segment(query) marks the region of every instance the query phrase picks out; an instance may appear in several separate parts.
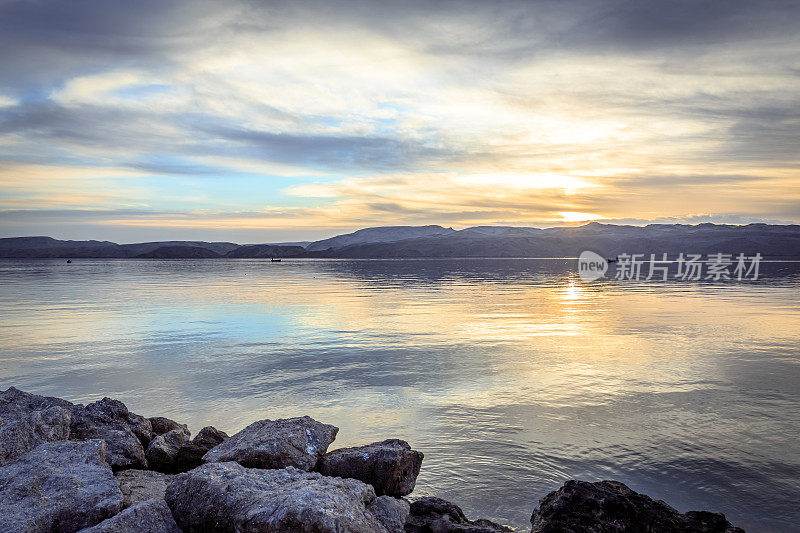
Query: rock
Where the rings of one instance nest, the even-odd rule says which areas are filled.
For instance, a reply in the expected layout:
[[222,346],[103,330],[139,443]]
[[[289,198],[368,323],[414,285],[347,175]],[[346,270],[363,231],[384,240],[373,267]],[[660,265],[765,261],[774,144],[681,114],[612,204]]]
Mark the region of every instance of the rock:
[[6,391],[0,392],[0,412],[7,408],[17,408],[25,410],[43,410],[53,406],[58,406],[68,410],[74,405],[70,402],[59,398],[35,395],[20,390],[14,387],[9,387]]
[[405,500],[387,496],[379,496],[369,504],[367,508],[387,530],[390,533],[404,533],[404,526],[409,513],[410,507],[409,503]]
[[324,475],[357,479],[373,486],[377,495],[405,496],[413,491],[424,455],[420,452],[412,450],[407,442],[399,439],[390,439],[359,447],[338,449],[327,453],[318,461],[317,470]]
[[224,441],[229,438],[227,434],[211,426],[203,428],[194,439],[189,442],[184,444],[179,450],[174,463],[175,471],[180,472],[185,472],[203,464],[202,457],[210,450]]
[[12,387],[0,393],[0,466],[26,453],[42,443],[68,439],[70,431],[70,413],[71,403],[61,399],[34,395]]
[[108,462],[116,469],[133,468],[143,468],[147,466],[144,450],[153,437],[152,426],[149,420],[139,415],[129,412],[123,403],[109,398],[85,406],[75,405],[63,399],[32,395],[12,387],[0,394],[0,464],[30,450],[42,442],[68,439],[73,440],[101,439],[106,441]]
[[148,468],[144,450],[152,438],[152,427],[149,420],[139,415],[129,412],[123,403],[109,398],[89,404],[84,407],[78,404],[72,407],[71,414],[70,438],[75,440],[94,439],[102,439],[106,441],[108,462],[116,470],[131,468]]
[[26,453],[42,443],[62,440],[66,440],[69,436],[70,412],[58,406],[54,406],[43,410],[20,414],[14,418],[3,416],[0,420],[1,425],[0,430],[0,465],[5,464],[10,460]]
[[141,442],[142,446],[146,448],[153,436],[152,426],[149,419],[137,414],[130,412],[124,404],[120,401],[105,397],[101,400],[87,405],[86,410],[96,414],[103,414],[111,416],[113,419],[121,421],[127,424],[131,431]]
[[664,502],[635,492],[622,483],[615,481],[588,482],[569,480],[559,490],[552,492],[542,499],[531,517],[532,533],[580,532],[593,533],[617,532],[680,533],[698,532],[711,533],[744,533],[741,529],[731,525],[722,513],[696,512],[681,513]]
[[164,499],[153,499],[137,503],[113,517],[108,519],[93,527],[81,530],[82,533],[181,533]]
[[311,470],[325,453],[329,445],[335,438],[338,431],[337,427],[318,422],[307,416],[297,418],[257,421],[212,449],[202,457],[205,463],[216,462],[235,461],[247,467],[272,469],[290,466],[307,471]]
[[456,505],[448,501],[434,497],[425,497],[412,502],[410,508],[410,513],[406,521],[405,528],[406,533],[497,533],[514,531],[508,527],[499,525],[486,519],[468,520],[461,509]]
[[122,494],[122,507],[127,508],[137,503],[153,499],[164,499],[164,495],[167,486],[171,481],[173,476],[153,471],[133,470],[125,470],[116,474],[117,481]]
[[182,446],[189,442],[189,435],[188,431],[182,428],[172,430],[162,435],[158,435],[151,441],[146,451],[146,457],[149,467],[154,470],[161,472],[170,473],[175,472],[175,462],[179,451]]
[[103,441],[91,440],[82,442],[67,441],[43,443],[11,463],[0,467],[0,530],[5,533],[20,532],[74,532],[86,527],[92,526],[118,513],[122,504],[122,494],[109,466],[105,461],[105,445]]
[[248,469],[234,462],[204,464],[187,473],[177,475],[167,489],[165,498],[179,526],[186,532],[249,532],[384,533],[397,531],[391,523],[382,524],[377,515],[384,517],[390,514],[385,503],[369,509],[377,499],[372,487],[357,480],[328,477],[290,467],[283,469]]
[[152,428],[152,432],[154,436],[162,435],[172,430],[183,429],[186,434],[190,435],[187,424],[181,424],[165,417],[150,417],[149,420]]
[[207,426],[200,430],[197,436],[192,440],[192,444],[199,446],[212,448],[217,445],[228,439],[230,437],[225,432],[218,430],[212,426]]

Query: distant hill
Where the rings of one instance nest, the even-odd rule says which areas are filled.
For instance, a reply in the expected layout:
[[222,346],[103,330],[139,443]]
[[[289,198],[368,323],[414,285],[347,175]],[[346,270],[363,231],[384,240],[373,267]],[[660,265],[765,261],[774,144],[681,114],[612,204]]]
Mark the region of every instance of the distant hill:
[[211,251],[215,255],[205,255],[205,257],[218,257],[240,246],[234,243],[224,242],[178,241],[152,242],[122,245],[107,241],[98,241],[92,240],[86,241],[58,240],[48,237],[19,237],[0,239],[0,257],[9,258],[132,258],[143,257],[159,248],[171,248],[160,253],[171,254],[170,258],[184,258],[200,257],[201,252],[192,249],[197,248]]
[[150,251],[134,256],[138,258],[169,259],[195,259],[218,258],[222,256],[213,250],[197,246],[168,245],[160,247]]
[[310,251],[320,251],[330,249],[335,250],[350,246],[372,243],[390,243],[415,238],[420,238],[445,236],[456,232],[451,228],[446,228],[436,225],[426,226],[396,226],[365,228],[352,233],[342,235],[310,243],[305,248]]
[[153,242],[119,245],[123,249],[134,257],[143,254],[148,253],[162,247],[182,247],[186,248],[195,247],[213,251],[218,255],[222,255],[241,246],[237,244],[228,242],[181,241],[164,241],[162,242]]
[[306,250],[300,246],[257,245],[250,245],[246,246],[242,246],[225,254],[229,258],[266,258],[301,257],[305,256]]
[[661,254],[698,253],[702,254],[725,253],[753,255],[760,252],[764,257],[783,258],[800,258],[800,226],[755,224],[743,226],[706,224],[694,225],[672,225],[654,224],[642,227],[591,223],[584,226],[546,229],[505,227],[475,227],[439,235],[406,239],[393,242],[373,242],[347,245],[332,249],[308,253],[315,257],[370,258],[459,257],[577,257],[583,250],[591,250],[611,258],[624,253]]
[[25,258],[51,258],[74,257],[126,257],[125,253],[118,244],[112,242],[91,240],[87,241],[58,240],[48,237],[18,237],[0,239],[0,257]]
[[[293,242],[288,242],[266,243],[262,243],[262,245],[279,246],[285,247],[288,246],[296,246],[306,248],[313,241],[291,241]],[[252,246],[255,244],[248,244],[242,246]]]
[[289,243],[242,245],[224,242],[180,241],[156,242],[121,245],[106,241],[63,241],[45,237],[24,237],[0,239],[0,257],[13,258],[142,258],[147,257],[170,258],[264,258],[277,257],[360,258],[483,257],[575,257],[585,250],[591,250],[607,257],[614,257],[623,253],[660,254],[697,253],[705,255],[719,252],[750,255],[761,253],[763,257],[800,259],[800,226],[759,224],[739,225],[695,224],[653,224],[645,226],[612,225],[593,222],[584,226],[541,229],[524,227],[480,226],[457,231],[439,226],[368,228],[351,233],[310,243],[306,247]]

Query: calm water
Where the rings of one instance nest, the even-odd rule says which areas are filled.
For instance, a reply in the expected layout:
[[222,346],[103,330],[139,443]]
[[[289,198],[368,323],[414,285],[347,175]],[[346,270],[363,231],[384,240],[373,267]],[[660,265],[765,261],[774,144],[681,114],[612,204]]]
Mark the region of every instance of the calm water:
[[392,437],[404,438],[426,454],[415,495],[437,495],[458,502],[471,517],[487,517],[525,530],[537,500],[569,478],[617,479],[683,510],[707,509],[725,512],[734,523],[754,531],[793,531],[800,518],[800,277],[798,264],[770,265],[759,282],[691,283],[626,282],[581,283],[570,260],[288,261],[278,264],[254,260],[212,261],[32,260],[0,262],[0,389],[13,385],[28,391],[89,403],[105,395],[123,400],[135,413],[169,416],[188,423],[194,433],[209,423],[232,434],[255,419],[309,415],[342,428],[334,446],[355,445]]

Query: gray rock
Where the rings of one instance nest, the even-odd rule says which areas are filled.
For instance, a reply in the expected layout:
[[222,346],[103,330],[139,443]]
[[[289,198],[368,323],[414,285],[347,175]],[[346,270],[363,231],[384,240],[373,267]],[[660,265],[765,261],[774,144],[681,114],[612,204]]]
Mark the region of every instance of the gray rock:
[[70,431],[70,413],[71,403],[61,399],[34,395],[12,387],[0,393],[0,466],[26,453],[42,443],[68,439]]
[[116,470],[131,468],[147,468],[148,464],[145,458],[145,448],[152,438],[152,427],[148,419],[130,412],[122,402],[108,398],[84,406],[76,405],[71,408],[70,438],[74,440],[101,439],[106,440],[108,463]]
[[[205,464],[187,473],[177,475],[167,489],[165,498],[179,526],[186,532],[231,532],[354,533],[385,533],[389,531],[369,507],[376,499],[373,487],[356,480],[326,477],[318,473],[305,472],[291,467],[284,469],[249,469],[233,462]],[[377,505],[381,516],[389,514],[384,506]]]
[[183,428],[178,428],[161,435],[156,436],[150,443],[146,451],[146,457],[149,467],[154,470],[161,472],[169,473],[176,472],[175,466],[175,462],[181,447],[190,441],[188,431]]
[[407,442],[399,439],[390,439],[359,447],[338,449],[327,453],[320,460],[316,469],[323,475],[357,479],[373,486],[377,495],[404,496],[410,494],[414,488],[424,455],[420,452],[412,450]]
[[203,456],[203,461],[208,463],[213,462],[235,461],[247,467],[258,468],[282,468],[290,466],[307,471],[311,470],[325,453],[329,445],[335,438],[338,431],[337,427],[318,422],[307,416],[297,418],[257,421],[212,449]]
[[149,420],[152,430],[154,436],[162,435],[170,431],[178,429],[183,429],[187,435],[191,435],[186,424],[181,424],[165,417],[150,417]]
[[43,443],[11,463],[0,467],[0,531],[5,533],[20,532],[30,533],[41,532],[74,532],[86,527],[92,526],[118,513],[121,509],[122,495],[111,470],[105,460],[105,444],[97,439],[83,442],[65,441]]
[[731,525],[722,513],[696,512],[681,513],[664,502],[635,492],[622,483],[615,481],[588,482],[569,480],[559,490],[552,492],[542,499],[531,517],[532,533],[582,532],[589,533],[604,533],[608,532],[623,533],[744,533],[741,529]]
[[185,472],[203,464],[203,456],[210,450],[223,442],[229,438],[227,434],[211,426],[202,428],[197,436],[188,443],[184,444],[179,450],[174,463],[175,470],[178,472]]
[[7,408],[11,409],[16,408],[26,410],[42,410],[54,406],[58,406],[68,410],[74,405],[71,402],[55,397],[40,396],[22,391],[14,387],[9,387],[6,391],[0,392],[0,412],[2,412]]
[[379,496],[369,504],[367,508],[386,529],[390,533],[404,533],[404,526],[410,510],[410,504],[405,500],[387,496]]
[[0,464],[29,450],[42,442],[67,439],[73,440],[104,439],[107,444],[107,459],[114,469],[147,467],[144,450],[153,437],[152,426],[149,420],[128,410],[122,402],[107,398],[85,406],[75,405],[63,399],[33,395],[12,387],[0,394],[0,460]]
[[153,471],[135,470],[126,470],[117,473],[116,476],[122,495],[122,507],[126,508],[137,503],[153,499],[163,499],[166,488],[171,481],[173,476]]
[[151,423],[148,419],[140,415],[130,412],[122,401],[111,399],[106,397],[101,400],[87,405],[86,409],[91,412],[96,413],[104,413],[111,416],[115,419],[125,422],[133,433],[141,442],[142,446],[146,448],[150,441],[154,436]]
[[108,519],[93,527],[81,530],[82,533],[181,533],[164,499],[153,499],[137,503],[113,517]]
[[484,519],[471,520],[467,519],[460,507],[448,501],[434,497],[424,497],[411,503],[410,510],[405,526],[406,533],[501,533],[514,531],[509,528]]
[[199,446],[212,448],[217,445],[228,439],[230,437],[226,433],[217,429],[212,426],[208,426],[201,429],[197,436],[192,440],[192,444]]

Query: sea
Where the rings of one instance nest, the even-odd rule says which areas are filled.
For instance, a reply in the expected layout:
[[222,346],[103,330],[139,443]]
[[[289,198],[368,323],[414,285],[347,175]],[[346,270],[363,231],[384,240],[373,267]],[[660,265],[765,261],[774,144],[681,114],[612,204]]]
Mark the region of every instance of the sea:
[[762,263],[758,280],[613,279],[613,265],[604,279],[581,281],[575,259],[314,260],[176,260],[0,260],[0,385],[86,404],[106,396],[122,400],[131,411],[148,416],[166,416],[188,424],[194,435],[207,424],[232,434],[256,420],[308,415],[341,428],[332,448],[365,444],[389,438],[402,438],[426,455],[412,498],[433,495],[456,502],[470,518],[486,518],[526,531],[538,501],[569,479],[618,481],[682,510],[723,511],[731,522],[750,531],[797,531],[800,508],[800,262]]

